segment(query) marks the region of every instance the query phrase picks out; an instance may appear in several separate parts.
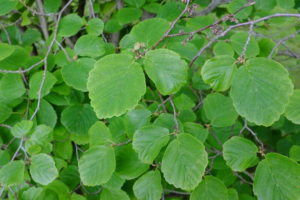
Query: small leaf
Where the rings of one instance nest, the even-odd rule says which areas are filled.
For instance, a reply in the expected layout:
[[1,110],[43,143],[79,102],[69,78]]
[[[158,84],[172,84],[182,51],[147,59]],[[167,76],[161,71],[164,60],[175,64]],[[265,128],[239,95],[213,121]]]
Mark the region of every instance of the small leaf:
[[75,49],[74,49],[77,54],[81,56],[96,57],[102,56],[105,52],[105,44],[102,38],[92,35],[84,35],[86,36],[82,36],[76,41],[75,45]]
[[115,116],[119,116],[123,114],[128,110],[133,109],[138,103],[141,97],[146,91],[146,87],[145,78],[142,70],[140,65],[136,63],[131,55],[125,54],[119,54],[115,55],[109,55],[101,59],[96,63],[94,68],[90,71],[90,75],[88,79],[87,87],[89,91],[89,96],[91,100],[91,104],[95,111],[99,119],[105,118],[109,118]]
[[234,55],[234,51],[231,45],[225,42],[221,41],[214,45],[213,50],[213,52],[215,56],[227,55],[233,57]]
[[135,21],[139,19],[143,14],[142,10],[141,9],[133,8],[126,8],[126,7],[119,10],[116,15],[116,18],[121,25],[124,25]]
[[133,148],[139,155],[139,159],[143,161],[145,163],[151,164],[156,157],[159,153],[162,148],[168,143],[169,139],[170,138],[168,129],[162,127],[156,126],[147,126],[139,129],[135,132],[133,140]]
[[293,145],[291,149],[289,151],[289,157],[295,161],[298,162],[300,162],[300,146],[298,145]]
[[86,58],[81,58],[74,61],[68,62],[62,69],[62,75],[65,82],[70,86],[78,90],[86,92],[87,90],[87,84],[89,73],[93,68],[96,62],[94,59]]
[[57,12],[62,3],[62,0],[45,0],[43,6],[44,9],[46,13],[53,13]]
[[15,49],[14,46],[10,46],[9,44],[4,43],[0,43],[0,61],[11,55]]
[[238,114],[234,108],[232,99],[223,95],[219,93],[213,93],[215,94],[210,94],[204,99],[203,104],[204,109],[207,117],[213,126],[218,127],[224,127],[233,125],[238,116]]
[[[228,9],[229,13],[233,13],[245,5],[248,2],[245,0],[233,0],[232,2],[228,4]],[[235,14],[235,17],[238,19],[245,19],[250,15],[252,11],[252,7],[250,6],[248,6],[246,7],[238,12],[238,13]]]
[[286,106],[285,111],[285,116],[291,121],[296,124],[300,124],[300,91],[299,89],[293,91],[295,92],[290,96],[290,100],[288,105]]
[[139,160],[138,155],[133,149],[131,144],[127,145],[121,149],[117,156],[117,162],[116,171],[120,176],[122,178],[129,180],[139,177],[142,174],[149,169],[149,164],[146,164]]
[[257,158],[257,154],[256,154],[258,150],[257,146],[251,141],[240,137],[235,136],[230,139],[224,143],[223,148],[223,156],[225,161],[226,159],[226,164],[234,171],[242,172],[243,171],[248,168],[251,163]]
[[18,185],[23,181],[24,177],[24,169],[25,165],[23,161],[21,160],[17,160],[19,161],[14,161],[7,164],[3,166],[0,170],[0,182],[2,186],[9,187],[16,185]]
[[193,190],[201,181],[206,167],[208,163],[207,152],[206,154],[204,145],[191,135],[184,133],[178,135],[176,139],[171,142],[168,146],[164,154],[162,161],[162,167],[161,169],[167,182],[174,185],[175,187],[180,188],[184,190]]
[[70,106],[66,109],[64,109],[61,115],[61,123],[65,126],[68,131],[77,135],[83,136],[84,135],[88,135],[88,131],[91,127],[92,125],[96,123],[97,119],[92,107],[88,104],[80,105],[75,104]]
[[90,186],[94,186],[99,185],[108,181],[112,175],[112,174],[115,170],[116,164],[114,150],[111,146],[97,146],[91,148],[85,152],[79,161],[79,169],[80,177],[84,185]]
[[0,0],[0,16],[2,16],[10,12],[15,8],[18,3],[18,0]]
[[274,153],[270,153],[265,156],[265,160],[262,160],[259,164],[256,169],[254,180],[253,190],[255,195],[257,196],[259,200],[268,199],[298,199],[300,195],[300,191],[298,188],[300,184],[300,180],[298,177],[300,173],[300,166],[294,161],[286,157],[279,154]]
[[0,123],[4,122],[5,121],[10,117],[12,113],[12,109],[6,105],[2,104],[1,102],[0,104]]
[[132,7],[140,8],[141,7],[145,4],[146,0],[124,0],[124,3]]
[[31,158],[30,173],[34,181],[43,185],[47,185],[53,181],[58,175],[58,172],[55,166],[55,163],[52,157],[48,155],[44,154],[37,154],[39,155],[35,155]]
[[[37,72],[30,78],[29,82],[29,86],[30,88],[28,92],[28,95],[30,99],[38,99],[39,97],[38,93],[40,89],[42,81],[44,76],[44,72],[42,71],[38,72]],[[50,72],[47,72],[46,75],[46,79],[45,79],[41,93],[41,98],[49,93],[51,88],[53,87],[57,80]]]
[[204,81],[211,86],[214,90],[219,91],[225,91],[230,87],[233,74],[237,70],[237,66],[235,65],[235,61],[236,61],[233,57],[225,55],[223,56],[218,56],[213,58],[206,61],[202,69],[201,73]]
[[150,171],[145,174],[138,179],[134,184],[133,186],[133,190],[135,195],[138,199],[153,200],[157,200],[161,199],[162,191],[163,191],[161,181],[161,176],[159,170],[155,170],[157,171]]
[[264,58],[254,58],[248,60],[245,66],[241,66],[235,73],[233,77],[231,90],[230,94],[237,112],[243,117],[245,117],[248,121],[253,122],[259,125],[269,126],[279,119],[280,115],[284,113],[285,108],[289,101],[289,97],[293,92],[293,85],[289,77],[287,70],[278,62]]
[[188,96],[183,93],[183,94],[180,95],[174,98],[174,103],[177,109],[179,110],[190,109],[196,106],[195,105],[195,104],[193,100],[188,97]]
[[269,1],[261,0],[255,0],[255,7],[260,10],[269,11],[273,9],[274,9],[277,4],[277,0],[267,0]]
[[89,135],[90,147],[92,147],[102,145],[110,144],[113,143],[111,134],[109,130],[106,126],[102,121],[98,121],[89,129],[88,133]]
[[[268,38],[263,38],[258,42],[260,50],[259,57],[265,57],[267,58],[272,51],[273,49],[276,45],[276,43],[272,40]],[[276,54],[276,51],[274,51],[274,54],[273,52],[272,56],[273,58]]]
[[58,35],[64,37],[69,37],[74,35],[79,31],[83,24],[83,20],[76,14],[69,14],[61,19],[59,23],[58,30]]
[[198,200],[200,199],[213,200],[217,199],[228,200],[228,192],[226,187],[225,186],[219,179],[212,176],[205,176],[204,180],[202,180],[200,184],[195,188],[191,195],[190,200]]
[[208,130],[209,129],[204,129],[204,128],[201,124],[190,122],[186,122],[183,124],[185,133],[190,133],[192,135],[202,143],[204,143],[205,142],[207,138],[209,133]]
[[179,91],[182,86],[186,83],[187,79],[187,63],[183,60],[181,60],[180,55],[172,51],[165,49],[158,49],[156,50],[150,51],[145,55],[144,64],[145,70],[147,74],[154,83],[162,95],[168,95],[173,94]]
[[121,178],[116,172],[114,172],[111,177],[110,180],[103,184],[101,185],[104,187],[109,189],[120,190],[125,182],[125,179]]
[[[243,52],[246,42],[248,38],[248,33],[244,32],[240,32],[236,33],[230,37],[230,42],[232,46],[238,55],[241,55]],[[246,58],[249,58],[254,57],[258,55],[260,51],[259,46],[254,37],[252,35],[251,37],[245,53]]]
[[14,99],[22,96],[26,91],[24,83],[20,74],[4,74],[0,82],[0,96],[4,99]]
[[98,18],[94,18],[90,20],[89,20],[86,26],[87,33],[91,35],[100,36],[98,35],[102,34],[104,28],[104,24],[102,20]]
[[150,117],[151,113],[149,110],[143,109],[139,109],[135,110],[131,110],[127,112],[124,119],[124,123],[126,131],[128,137],[132,140],[135,132],[138,129],[148,125],[150,121]]
[[127,193],[122,190],[118,189],[120,190],[110,189],[111,190],[107,189],[103,189],[102,193],[101,191],[100,199],[107,200],[130,200],[129,195],[128,197]]
[[33,125],[33,123],[34,122],[26,120],[28,121],[22,121],[14,125],[11,130],[12,135],[17,138],[21,138],[23,137],[29,133]]
[[295,0],[277,0],[278,5],[282,8],[286,10],[286,9],[290,9],[294,7],[295,5]]

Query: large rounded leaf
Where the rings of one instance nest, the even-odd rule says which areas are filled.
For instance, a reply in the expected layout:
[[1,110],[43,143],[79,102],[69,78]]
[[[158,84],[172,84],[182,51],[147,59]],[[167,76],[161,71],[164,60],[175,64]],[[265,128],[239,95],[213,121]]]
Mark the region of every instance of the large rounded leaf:
[[114,150],[111,146],[106,146],[102,145],[104,146],[99,146],[93,147],[86,151],[80,159],[79,162],[79,171],[81,179],[84,185],[92,186],[99,185],[108,181],[112,175],[115,169],[116,165]]
[[258,200],[273,199],[299,199],[300,195],[299,184],[300,186],[300,179],[298,178],[300,173],[300,166],[294,161],[286,157],[279,154],[274,153],[270,153],[265,156],[266,159],[260,162],[256,170],[254,180],[254,193],[258,198]]
[[149,164],[146,164],[139,160],[138,155],[133,149],[131,144],[128,145],[122,148],[122,150],[118,153],[117,158],[117,164],[116,171],[120,176],[122,178],[129,180],[136,178],[142,174],[149,168]]
[[[248,33],[244,32],[238,32],[231,36],[230,41],[230,42],[236,53],[240,55],[242,54],[246,43],[248,38]],[[254,57],[258,55],[260,51],[259,46],[254,37],[252,35],[246,50],[245,55],[247,58]]]
[[133,186],[133,190],[135,195],[138,199],[153,200],[159,200],[161,197],[163,189],[162,190],[161,177],[159,170],[155,170],[157,171],[150,171],[145,174],[138,179],[134,184]]
[[4,15],[8,13],[14,9],[18,3],[18,0],[0,0],[0,16]]
[[61,19],[59,23],[58,30],[58,35],[65,37],[69,37],[75,35],[80,29],[83,24],[83,20],[76,14],[69,14]]
[[223,153],[224,159],[229,167],[234,171],[238,171],[241,172],[245,170],[256,158],[257,160],[257,154],[256,154],[258,150],[257,146],[251,141],[240,137],[232,137],[232,138],[224,143],[223,148]]
[[162,127],[156,126],[146,126],[136,131],[134,135],[133,142],[133,147],[135,151],[139,153],[139,159],[146,163],[151,164],[156,157],[159,153],[162,148],[168,143],[170,136],[168,129]]
[[190,200],[197,200],[201,199],[210,200],[218,200],[216,199],[223,200],[228,200],[228,193],[227,189],[220,179],[210,176],[206,176],[201,182],[195,189],[192,193]]
[[149,51],[145,56],[144,63],[145,71],[161,93],[163,95],[168,95],[173,94],[179,91],[182,86],[187,82],[187,70],[188,70],[186,62],[180,58],[180,55],[172,51],[165,49],[156,49],[158,50]]
[[141,68],[140,65],[135,62],[133,56],[127,54],[123,55],[120,54],[116,55],[109,55],[101,59],[96,63],[94,69],[90,70],[90,75],[88,79],[87,87],[89,91],[89,96],[91,100],[91,104],[97,114],[98,118],[109,118],[115,116],[120,116],[128,110],[133,109],[138,103],[141,97],[146,91],[145,77]]
[[35,155],[31,158],[30,169],[30,173],[34,181],[43,185],[47,185],[53,181],[58,175],[58,172],[55,166],[55,163],[52,157],[48,155],[44,154],[37,154],[39,155]]
[[102,33],[104,28],[104,24],[102,20],[98,18],[94,18],[90,20],[89,21],[86,26],[86,31],[87,29],[88,34],[98,36]]
[[174,185],[175,187],[180,188],[184,190],[193,190],[200,182],[205,171],[205,169],[208,163],[208,158],[205,149],[204,145],[191,135],[184,133],[177,135],[177,139],[173,140],[168,146],[164,154],[162,162],[162,167],[161,169],[167,182]]
[[75,89],[80,90],[86,92],[87,90],[87,82],[89,74],[92,68],[93,70],[94,64],[97,62],[93,59],[87,58],[82,58],[75,61],[69,62],[62,68],[62,74],[63,78],[68,85],[74,87]]
[[238,116],[238,115],[233,105],[232,99],[223,95],[219,93],[213,93],[215,94],[210,94],[204,99],[203,104],[204,110],[207,117],[211,124],[212,125],[216,127],[224,127],[233,125]]
[[290,95],[293,93],[293,86],[286,70],[282,65],[272,60],[264,58],[254,58],[247,61],[245,66],[241,66],[236,72],[233,77],[231,92],[231,96],[233,99],[233,103],[238,113],[246,119],[259,125],[269,126],[279,119],[280,115],[283,114],[286,105],[288,104]]
[[293,94],[290,98],[289,104],[286,106],[285,111],[285,115],[287,118],[288,119],[294,123],[299,124],[300,124],[300,90],[298,89],[296,90],[295,90]]
[[11,186],[20,184],[23,180],[24,176],[24,169],[25,165],[23,161],[21,160],[17,161],[14,161],[7,164],[3,166],[0,170],[0,180],[1,186],[9,187]]
[[80,37],[75,44],[75,52],[81,56],[96,57],[98,57],[104,54],[105,52],[105,44],[102,38],[92,35],[87,35]]
[[96,123],[97,119],[92,107],[88,104],[83,104],[85,105],[72,105],[63,111],[61,117],[61,121],[68,131],[77,135],[88,135],[88,131],[92,125]]
[[230,87],[233,74],[237,70],[237,66],[235,64],[236,60],[231,56],[223,55],[225,56],[218,56],[214,58],[210,59],[205,62],[205,64],[202,69],[201,73],[204,81],[211,86],[214,90],[219,91],[225,91]]

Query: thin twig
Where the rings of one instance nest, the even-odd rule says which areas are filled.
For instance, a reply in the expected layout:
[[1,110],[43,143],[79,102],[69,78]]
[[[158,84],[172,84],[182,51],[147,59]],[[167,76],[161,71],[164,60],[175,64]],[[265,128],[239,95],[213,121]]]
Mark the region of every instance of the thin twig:
[[177,133],[181,132],[179,130],[179,124],[178,123],[176,110],[175,106],[173,102],[173,95],[169,96],[171,97],[170,100],[171,106],[172,104],[174,119],[175,127],[175,131],[174,135],[177,136]]
[[121,143],[115,143],[110,146],[120,146],[125,145],[131,142],[133,140],[128,140],[128,141]]
[[192,193],[182,192],[176,191],[167,189],[163,189],[163,191],[172,193],[177,194],[185,195],[189,195]]
[[9,45],[12,45],[12,43],[9,35],[5,27],[1,21],[0,19],[0,24],[2,27],[7,37],[7,38]]
[[252,185],[254,184],[246,180],[236,172],[233,172],[234,175],[241,179],[241,181],[247,183],[251,185]]
[[156,111],[157,112],[161,105],[162,107],[163,105],[164,112],[167,112],[166,105],[165,107],[165,102],[169,101],[170,99],[169,100],[170,97],[164,101],[162,96],[160,92],[158,90],[158,93],[161,103],[158,107]]

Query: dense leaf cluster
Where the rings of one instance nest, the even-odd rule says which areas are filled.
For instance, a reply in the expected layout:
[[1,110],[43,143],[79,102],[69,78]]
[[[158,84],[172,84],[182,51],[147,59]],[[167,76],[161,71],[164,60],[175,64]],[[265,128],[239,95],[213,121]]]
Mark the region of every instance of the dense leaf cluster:
[[300,165],[300,99],[299,42],[299,4],[293,0],[257,0],[248,2],[244,0],[221,1],[197,0],[108,0],[104,1],[60,0],[0,0],[0,199],[42,200],[46,199],[73,200],[95,199],[108,200],[142,199],[147,200],[211,199],[215,200],[282,199],[294,200],[300,198]]

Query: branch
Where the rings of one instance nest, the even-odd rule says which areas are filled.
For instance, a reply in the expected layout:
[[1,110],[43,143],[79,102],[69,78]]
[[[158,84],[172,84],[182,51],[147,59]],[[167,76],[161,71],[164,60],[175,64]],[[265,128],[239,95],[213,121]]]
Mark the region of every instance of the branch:
[[12,45],[11,40],[7,31],[5,27],[1,21],[0,19],[0,24],[2,27],[7,37],[7,38],[9,45]]
[[179,126],[178,122],[177,117],[176,109],[173,102],[173,95],[169,96],[171,97],[170,100],[171,106],[172,104],[174,119],[175,127],[175,131],[174,135],[177,136],[177,133],[181,132],[179,130]]

